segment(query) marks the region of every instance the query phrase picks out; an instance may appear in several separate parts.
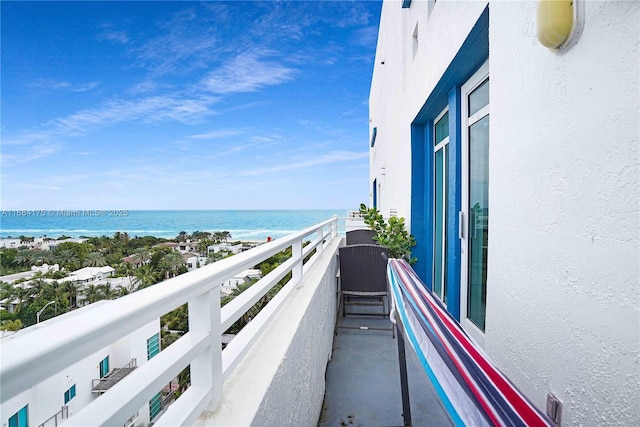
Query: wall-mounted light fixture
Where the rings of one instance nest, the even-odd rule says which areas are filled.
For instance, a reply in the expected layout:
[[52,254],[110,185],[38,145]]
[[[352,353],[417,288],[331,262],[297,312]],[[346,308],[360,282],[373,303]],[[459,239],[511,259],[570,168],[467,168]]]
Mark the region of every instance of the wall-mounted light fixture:
[[541,44],[550,49],[557,50],[561,50],[569,46],[571,42],[576,40],[582,28],[582,20],[579,12],[581,12],[581,5],[578,4],[579,0],[540,0],[537,9],[537,37]]

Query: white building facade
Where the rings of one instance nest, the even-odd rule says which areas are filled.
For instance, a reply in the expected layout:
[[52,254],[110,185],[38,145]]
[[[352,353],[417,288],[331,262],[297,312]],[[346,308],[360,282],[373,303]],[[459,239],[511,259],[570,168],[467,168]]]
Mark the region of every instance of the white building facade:
[[[38,384],[2,403],[0,410],[2,426],[9,427],[40,426],[54,426],[100,397],[105,388],[117,383],[106,379],[118,375],[117,371],[126,366],[141,366],[160,351],[160,326],[158,318],[123,338],[113,343],[106,343],[104,348],[90,356],[74,363]],[[131,415],[131,425],[147,425],[153,415],[160,411],[160,393],[155,400]],[[7,340],[17,339],[37,329],[45,328],[57,322],[64,321],[91,307],[87,307],[57,317],[25,329],[2,339],[3,344]],[[100,301],[91,306],[95,306],[111,303],[108,301]]]
[[436,1],[384,1],[370,96],[370,167],[371,201],[386,217],[395,212],[406,219],[417,241],[415,269],[467,331],[512,381],[543,410],[549,393],[562,401],[562,425],[640,425],[640,420],[639,203],[640,91],[640,3],[616,1],[576,1],[576,23],[573,37],[561,50],[546,49],[536,37],[538,2]]

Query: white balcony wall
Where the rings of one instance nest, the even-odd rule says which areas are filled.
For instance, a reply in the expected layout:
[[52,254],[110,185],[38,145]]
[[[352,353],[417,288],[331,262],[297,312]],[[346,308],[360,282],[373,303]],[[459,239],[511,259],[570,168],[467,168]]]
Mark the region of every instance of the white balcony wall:
[[563,425],[640,425],[640,291],[639,214],[640,88],[640,6],[639,2],[584,1],[584,31],[574,46],[562,53],[551,52],[538,43],[535,32],[536,2],[492,2],[490,6],[490,77],[491,81],[490,180],[490,236],[486,347],[500,367],[543,408],[545,394],[551,390],[564,404]]
[[336,293],[337,249],[342,239],[333,239],[317,261],[303,277],[303,281],[292,294],[262,335],[223,386],[223,398],[219,408],[214,411],[207,411],[196,421],[195,426],[274,426],[278,425],[303,426],[316,426],[319,418],[325,391],[324,375],[331,353],[336,315]]
[[[92,380],[99,378],[99,363],[108,355],[110,359],[110,371],[119,368],[129,363],[132,358],[137,358],[139,365],[146,363],[146,339],[160,330],[158,318],[128,335],[52,375],[41,382],[32,386],[27,390],[2,403],[0,412],[3,426],[10,417],[26,405],[29,405],[29,419],[30,425],[37,426],[44,422],[60,410],[64,404],[64,393],[75,384],[76,388],[76,396],[67,404],[70,416],[98,398],[98,394],[92,392]],[[89,306],[49,320],[1,340],[3,345],[12,340],[19,339],[22,335],[31,333],[37,330],[46,330],[49,326],[61,321],[73,320],[75,316],[93,308]],[[146,423],[149,417],[148,409],[140,411],[141,421],[146,411]],[[109,305],[109,301],[99,301],[95,306]]]

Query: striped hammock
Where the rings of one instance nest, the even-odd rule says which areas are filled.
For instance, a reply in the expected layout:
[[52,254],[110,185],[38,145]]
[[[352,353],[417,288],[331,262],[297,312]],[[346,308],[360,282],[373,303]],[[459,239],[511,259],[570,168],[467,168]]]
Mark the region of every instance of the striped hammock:
[[411,344],[430,380],[434,386],[455,426],[556,426],[553,422],[539,411],[492,363],[472,342],[457,322],[431,293],[405,260],[389,259],[387,271],[393,302],[391,316],[400,320],[406,338]]

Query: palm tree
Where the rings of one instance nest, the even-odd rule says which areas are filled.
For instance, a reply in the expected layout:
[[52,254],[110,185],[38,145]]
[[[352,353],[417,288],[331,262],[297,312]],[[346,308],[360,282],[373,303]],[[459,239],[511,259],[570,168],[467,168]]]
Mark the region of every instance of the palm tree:
[[214,243],[212,239],[208,238],[203,238],[199,241],[198,245],[200,253],[203,257],[207,255],[208,247]]
[[17,302],[14,313],[17,314],[21,311],[24,302],[30,303],[32,299],[33,293],[32,288],[28,287],[23,284],[13,285],[13,291],[9,298],[12,300]]
[[42,296],[45,292],[47,283],[41,278],[41,273],[39,272],[40,276],[39,277],[36,275],[34,280],[31,281],[30,285],[32,293],[32,296],[36,298]]
[[71,268],[73,264],[77,263],[78,259],[73,251],[69,249],[64,249],[57,252],[56,256],[61,266],[67,267]]
[[222,231],[221,233],[222,239],[225,243],[228,243],[228,239],[230,239],[232,237],[230,232],[226,231]]
[[138,289],[145,288],[152,285],[156,283],[157,279],[157,272],[149,265],[143,265],[135,271],[135,284],[137,285]]
[[45,263],[49,263],[51,259],[51,253],[48,251],[38,250],[33,252],[34,257],[33,261],[41,265]]
[[0,300],[8,299],[12,297],[14,292],[13,288],[15,287],[12,284],[4,282],[0,282]]
[[103,299],[100,290],[99,286],[93,285],[89,285],[85,290],[85,294],[90,303],[93,303]]
[[34,262],[36,258],[34,252],[29,249],[20,249],[14,258],[14,263],[22,267],[30,267]]
[[143,265],[147,263],[150,259],[151,257],[148,249],[144,248],[138,248],[134,251],[133,256],[135,256],[135,260],[134,263],[137,264]]
[[100,293],[102,294],[103,298],[104,299],[111,300],[117,297],[118,293],[111,287],[111,283],[107,282],[106,284],[100,286]]
[[87,256],[83,265],[83,266],[88,267],[101,267],[106,265],[106,261],[103,255],[97,252],[92,252],[87,255]]
[[[65,283],[58,283],[57,281],[52,283],[53,298],[56,302],[54,308],[56,316],[58,308],[59,306],[62,311],[65,307],[69,311],[72,309],[71,302],[67,303],[67,299],[70,298],[68,293],[66,290]],[[74,302],[77,295],[77,287],[73,294]]]
[[161,264],[165,272],[165,278],[174,277],[176,276],[179,269],[183,264],[184,266],[184,261],[182,257],[179,253],[175,251],[171,251],[165,255],[162,259]]
[[75,282],[71,281],[66,281],[59,286],[69,299],[69,308],[75,307],[77,304],[77,298],[78,292],[80,285]]

